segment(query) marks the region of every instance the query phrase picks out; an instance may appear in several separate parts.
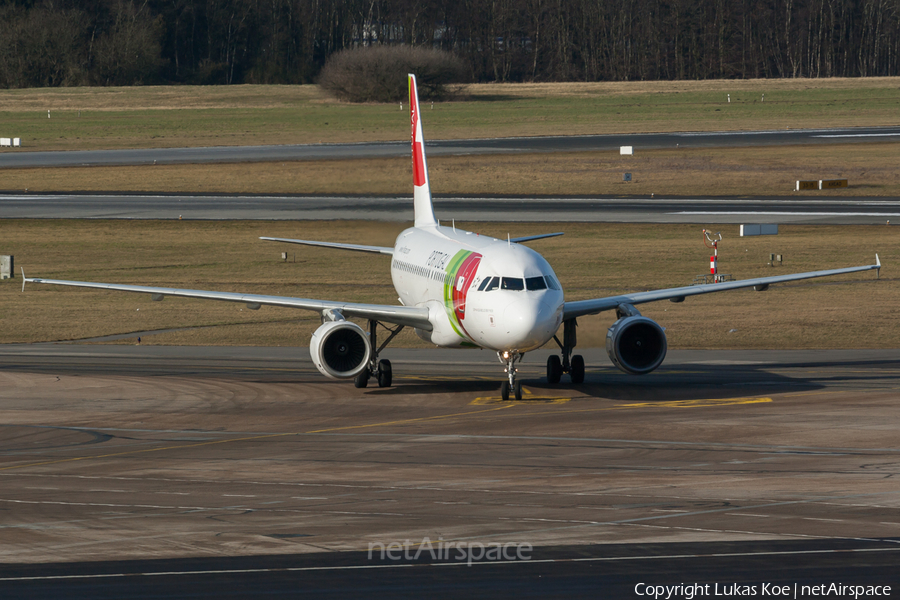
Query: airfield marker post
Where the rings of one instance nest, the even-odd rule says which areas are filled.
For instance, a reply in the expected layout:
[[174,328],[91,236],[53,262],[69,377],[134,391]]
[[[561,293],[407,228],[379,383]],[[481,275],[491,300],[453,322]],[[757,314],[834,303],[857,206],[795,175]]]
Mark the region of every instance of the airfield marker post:
[[713,277],[713,282],[718,283],[723,280],[718,273],[717,258],[717,248],[718,242],[722,240],[722,236],[720,232],[713,235],[708,230],[704,229],[703,231],[705,238],[704,242],[707,247],[713,249],[714,253],[710,258],[710,272]]

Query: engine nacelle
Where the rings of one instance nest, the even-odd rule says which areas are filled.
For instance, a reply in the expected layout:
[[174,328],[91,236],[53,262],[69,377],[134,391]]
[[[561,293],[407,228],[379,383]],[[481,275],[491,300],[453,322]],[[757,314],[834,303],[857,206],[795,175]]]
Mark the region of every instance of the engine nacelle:
[[372,348],[368,335],[360,326],[350,321],[339,320],[326,322],[315,331],[310,342],[310,355],[315,366],[322,374],[330,378],[353,378],[366,368],[372,356]]
[[629,316],[618,319],[609,329],[606,340],[606,347],[610,360],[621,370],[630,374],[646,374],[656,369],[664,360],[667,350],[667,341],[664,331],[661,326],[651,319],[640,316]]

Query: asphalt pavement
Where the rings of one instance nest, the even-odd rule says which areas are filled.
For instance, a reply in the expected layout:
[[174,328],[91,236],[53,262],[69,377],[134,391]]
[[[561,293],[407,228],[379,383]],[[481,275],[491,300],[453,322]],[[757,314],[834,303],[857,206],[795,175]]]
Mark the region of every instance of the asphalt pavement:
[[[900,127],[874,128],[787,129],[783,130],[655,133],[497,138],[454,140],[427,140],[426,149],[429,156],[598,151],[617,150],[622,146],[631,146],[635,149],[736,147],[796,144],[865,143],[900,140]],[[0,168],[62,167],[67,166],[106,166],[315,160],[406,156],[409,152],[409,141],[367,142],[336,144],[315,144],[181,148],[165,148],[54,152],[28,151],[27,147],[0,151]]]
[[[870,224],[900,223],[900,204],[895,199],[763,197],[755,198],[679,197],[506,197],[435,197],[434,202],[436,215],[444,221],[545,222],[719,223]],[[4,218],[161,219],[242,220],[355,220],[402,222],[412,220],[412,199],[408,196],[364,196],[165,194],[80,193],[74,194],[0,193],[0,213]]]
[[542,375],[547,351],[529,354],[520,371],[527,391],[522,401],[502,401],[498,392],[501,367],[492,354],[475,350],[385,350],[394,365],[394,387],[361,389],[320,376],[309,361],[306,348],[174,347],[135,345],[44,344],[0,346],[0,597],[7,598],[176,598],[345,597],[648,598],[658,590],[671,599],[736,596],[734,585],[758,597],[877,597],[809,592],[816,585],[879,587],[881,598],[896,596],[900,579],[900,530],[897,435],[900,350],[814,351],[673,351],[662,368],[648,376],[627,376],[613,368],[602,350],[586,349],[587,374],[583,385],[548,385]]

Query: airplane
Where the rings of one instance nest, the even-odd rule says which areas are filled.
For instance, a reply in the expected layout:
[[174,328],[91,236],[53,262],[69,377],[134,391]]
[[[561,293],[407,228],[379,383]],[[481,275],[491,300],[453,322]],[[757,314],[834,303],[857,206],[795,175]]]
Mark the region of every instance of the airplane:
[[[523,243],[563,234],[549,233],[502,240],[439,224],[433,210],[415,76],[409,75],[414,224],[398,235],[394,247],[266,237],[262,240],[382,254],[391,257],[390,272],[400,305],[382,305],[252,294],[34,278],[22,278],[24,282],[92,288],[149,294],[154,302],[170,296],[245,303],[252,310],[264,305],[303,309],[321,313],[321,324],[311,337],[310,354],[315,367],[328,378],[353,379],[357,388],[364,388],[373,376],[380,387],[392,386],[391,361],[378,358],[387,345],[406,327],[412,327],[420,338],[443,348],[484,348],[495,352],[507,375],[501,383],[501,398],[522,400],[522,383],[515,366],[528,353],[554,340],[561,352],[548,357],[546,374],[548,382],[556,385],[566,373],[575,385],[583,383],[585,375],[584,357],[573,353],[577,343],[576,326],[578,318],[614,309],[617,319],[606,334],[606,352],[614,365],[628,374],[648,374],[662,364],[668,348],[664,328],[635,309],[636,304],[665,300],[681,303],[689,296],[751,287],[760,292],[777,283],[881,269],[880,259],[870,265],[656,290],[566,302],[562,286],[547,259]],[[378,344],[379,325],[387,331],[387,337]],[[365,319],[366,329],[350,320]]]

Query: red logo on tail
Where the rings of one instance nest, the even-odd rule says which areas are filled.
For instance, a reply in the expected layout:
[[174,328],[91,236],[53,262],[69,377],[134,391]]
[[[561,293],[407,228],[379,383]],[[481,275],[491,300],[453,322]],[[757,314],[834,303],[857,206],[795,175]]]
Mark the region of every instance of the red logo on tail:
[[421,140],[417,138],[419,115],[417,92],[414,78],[410,77],[409,85],[410,101],[411,131],[412,153],[414,186],[421,186],[426,183],[425,172],[425,164],[423,144]]

